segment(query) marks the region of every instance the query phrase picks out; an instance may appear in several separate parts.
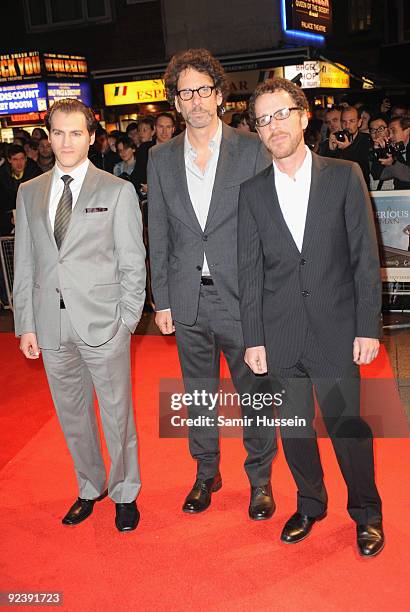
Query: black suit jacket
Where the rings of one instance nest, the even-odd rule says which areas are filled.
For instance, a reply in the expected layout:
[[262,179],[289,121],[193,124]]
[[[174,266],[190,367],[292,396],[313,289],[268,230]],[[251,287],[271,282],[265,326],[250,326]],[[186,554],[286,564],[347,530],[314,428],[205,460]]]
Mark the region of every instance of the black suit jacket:
[[240,308],[245,343],[247,347],[266,345],[270,364],[288,368],[297,362],[303,351],[307,330],[311,329],[330,362],[340,365],[352,363],[352,342],[356,336],[378,338],[380,333],[381,287],[378,253],[373,214],[369,197],[359,166],[352,162],[322,158],[313,154],[311,185],[302,251],[298,249],[283,217],[275,188],[274,170],[272,165],[242,185],[239,201],[238,236],[238,268]]

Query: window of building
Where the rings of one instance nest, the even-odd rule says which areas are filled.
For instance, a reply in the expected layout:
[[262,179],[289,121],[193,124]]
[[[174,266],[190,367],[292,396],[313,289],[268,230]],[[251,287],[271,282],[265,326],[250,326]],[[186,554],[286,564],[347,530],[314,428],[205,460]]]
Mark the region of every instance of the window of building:
[[371,28],[372,24],[372,0],[349,0],[349,28],[350,32],[359,32],[367,30]]
[[24,0],[27,31],[32,32],[40,31],[52,28],[60,28],[72,25],[79,25],[93,23],[106,23],[112,21],[111,0]]

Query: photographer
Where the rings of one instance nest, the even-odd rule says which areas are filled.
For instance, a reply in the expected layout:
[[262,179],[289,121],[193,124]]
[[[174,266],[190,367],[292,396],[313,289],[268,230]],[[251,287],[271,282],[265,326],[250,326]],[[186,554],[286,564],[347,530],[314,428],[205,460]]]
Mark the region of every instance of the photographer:
[[370,191],[390,190],[394,189],[393,179],[388,179],[384,180],[380,178],[383,167],[378,164],[379,170],[375,168],[377,179],[373,174],[373,162],[378,161],[386,154],[384,150],[380,148],[379,143],[382,140],[389,139],[389,134],[388,123],[384,116],[380,114],[372,117],[369,122],[369,133],[372,141],[372,145],[370,151]]
[[338,131],[329,135],[329,151],[327,156],[357,162],[360,166],[367,185],[369,186],[369,150],[371,142],[370,137],[367,133],[359,132],[361,125],[361,120],[359,116],[359,111],[354,107],[347,107],[342,109],[341,119],[342,131]]
[[384,181],[388,179],[393,179],[394,190],[410,189],[410,148],[409,144],[410,136],[410,116],[400,116],[391,118],[389,125],[389,131],[390,139],[386,135],[378,138],[373,145],[375,149],[383,150],[378,159],[374,159],[371,165],[371,174],[376,179]]

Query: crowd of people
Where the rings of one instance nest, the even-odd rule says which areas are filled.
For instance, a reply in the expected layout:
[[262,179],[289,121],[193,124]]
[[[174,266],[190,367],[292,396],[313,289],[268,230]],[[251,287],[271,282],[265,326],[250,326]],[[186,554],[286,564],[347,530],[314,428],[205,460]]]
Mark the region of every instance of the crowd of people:
[[[351,105],[344,103],[327,108],[317,107],[311,112],[311,117],[305,132],[305,141],[311,150],[322,156],[355,161],[360,165],[369,191],[410,189],[410,101],[392,105],[387,98],[379,105],[372,108],[359,101]],[[146,200],[148,151],[153,145],[164,143],[180,132],[173,113],[161,112],[155,116],[144,116],[137,121],[129,123],[125,132],[117,130],[107,132],[101,125],[97,129],[94,146],[90,147],[89,158],[95,166],[131,182],[136,189],[140,202]],[[19,185],[51,169],[56,161],[46,132],[43,128],[35,127],[31,134],[25,129],[15,129],[13,143],[0,143],[0,236],[6,236],[14,233],[14,212],[17,192]],[[229,125],[243,132],[255,131],[247,112],[231,113]]]

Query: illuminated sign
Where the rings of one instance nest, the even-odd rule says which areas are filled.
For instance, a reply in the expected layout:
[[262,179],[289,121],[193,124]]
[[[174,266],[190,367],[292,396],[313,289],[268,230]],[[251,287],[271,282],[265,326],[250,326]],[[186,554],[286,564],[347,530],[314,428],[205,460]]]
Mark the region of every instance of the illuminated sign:
[[90,84],[87,82],[72,83],[74,82],[65,83],[59,82],[47,82],[47,94],[50,108],[56,101],[66,98],[74,98],[82,101],[85,105],[90,106],[91,104],[91,91]]
[[162,101],[166,101],[166,93],[163,80],[146,80],[144,81],[135,81],[120,83],[112,83],[104,85],[105,104],[108,106],[141,103],[149,103]]
[[295,42],[299,41],[303,44],[323,45],[325,41],[325,36],[331,35],[332,29],[332,9],[331,0],[281,0],[281,7],[282,27],[284,32],[287,37],[295,40]]
[[37,52],[29,52],[27,53],[17,53],[0,55],[0,82],[24,81],[25,80],[39,78],[41,75],[41,69],[40,54]]
[[300,78],[302,88],[315,88],[320,87],[320,61],[307,61],[302,64],[291,66],[284,66],[284,77],[289,80],[294,78],[299,74],[303,75]]
[[[268,77],[282,77],[290,80],[300,74],[301,85],[302,89],[313,88],[350,88],[350,78],[346,67],[341,64],[334,65],[328,62],[316,61],[307,61],[302,64],[275,68],[269,73]],[[340,69],[336,66],[340,66]]]
[[46,84],[42,82],[36,83],[26,83],[19,85],[12,85],[0,86],[0,115],[9,115],[19,113],[39,112],[47,110]]
[[[347,68],[341,64],[334,65],[327,62],[320,62],[321,69],[320,70],[320,86],[330,88],[350,88],[350,77],[347,72],[346,74]],[[340,66],[343,70],[339,70],[336,66]]]
[[46,111],[44,111],[39,113],[35,112],[31,113],[26,113],[11,115],[8,121],[12,124],[14,123],[23,124],[27,124],[29,125],[35,123],[43,123],[45,115],[46,115]]
[[315,34],[319,34],[325,36],[331,34],[332,26],[332,9],[330,0],[293,0],[288,10],[290,9],[292,18],[292,29],[304,31]]
[[43,55],[46,74],[48,77],[52,76],[58,78],[68,77],[73,78],[86,78],[88,74],[88,68],[86,58],[82,56],[59,54],[45,53]]

